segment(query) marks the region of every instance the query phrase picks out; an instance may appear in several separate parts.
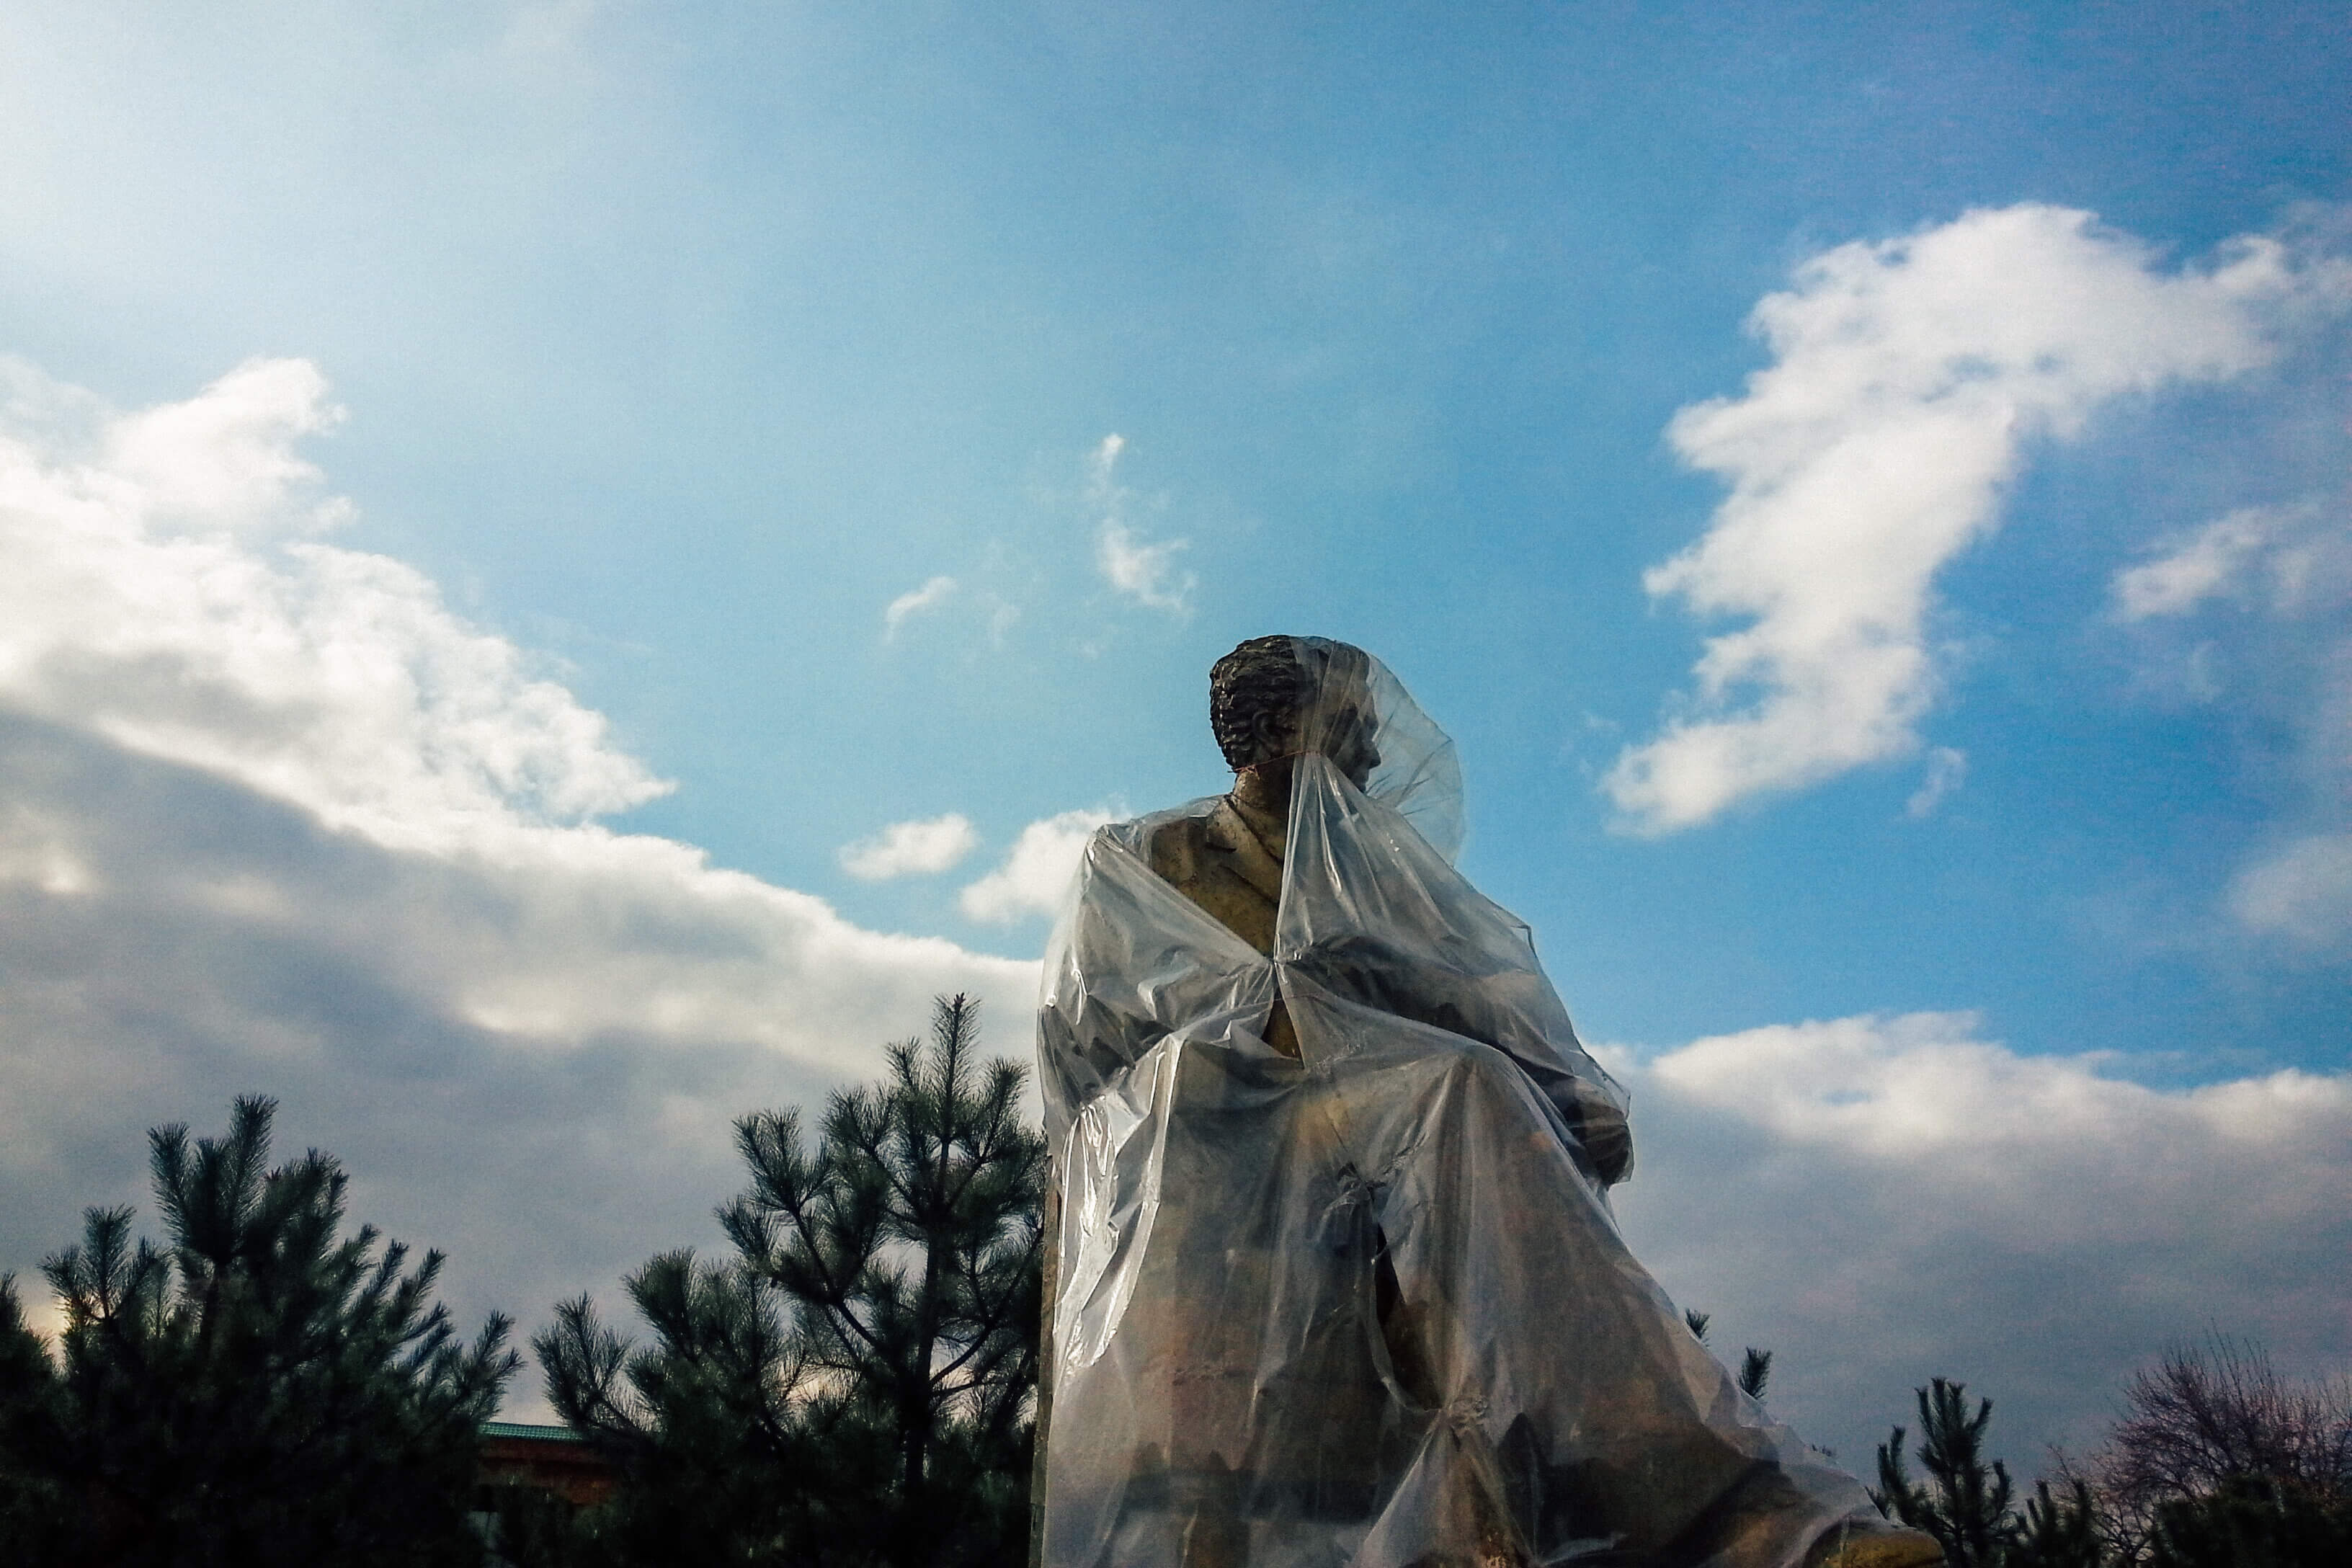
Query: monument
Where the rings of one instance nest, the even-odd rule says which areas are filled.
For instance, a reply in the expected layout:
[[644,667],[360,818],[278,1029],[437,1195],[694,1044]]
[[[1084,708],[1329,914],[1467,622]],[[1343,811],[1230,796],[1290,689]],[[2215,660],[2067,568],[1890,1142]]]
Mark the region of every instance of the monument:
[[1456,872],[1461,785],[1452,744],[1376,658],[1325,638],[1264,637],[1242,644],[1212,671],[1212,729],[1236,777],[1231,794],[1102,828],[1089,844],[1046,957],[1037,1040],[1059,1208],[1049,1267],[1036,1554],[1045,1568],[1496,1568],[1545,1563],[1675,1568],[1924,1568],[1941,1560],[1932,1538],[1884,1522],[1861,1489],[1741,1393],[1622,1242],[1605,1196],[1633,1162],[1622,1093],[1581,1047],[1521,924]]

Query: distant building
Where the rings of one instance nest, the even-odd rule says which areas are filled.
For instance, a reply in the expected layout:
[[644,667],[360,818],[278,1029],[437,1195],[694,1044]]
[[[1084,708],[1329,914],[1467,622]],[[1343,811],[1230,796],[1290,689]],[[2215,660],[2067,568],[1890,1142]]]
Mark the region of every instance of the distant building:
[[483,1487],[523,1485],[551,1491],[576,1507],[590,1507],[609,1498],[620,1484],[620,1472],[613,1461],[570,1426],[491,1421],[484,1424],[480,1434],[478,1483]]

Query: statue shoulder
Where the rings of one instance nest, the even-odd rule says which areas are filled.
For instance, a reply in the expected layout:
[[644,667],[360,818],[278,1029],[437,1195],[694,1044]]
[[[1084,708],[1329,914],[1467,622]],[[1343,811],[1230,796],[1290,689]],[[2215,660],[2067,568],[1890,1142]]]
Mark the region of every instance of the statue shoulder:
[[1206,816],[1188,814],[1166,816],[1147,825],[1144,836],[1145,858],[1153,873],[1181,889],[1199,881],[1203,854],[1208,849]]
[[1176,890],[1261,953],[1272,951],[1280,889],[1280,864],[1265,858],[1264,867],[1245,861],[1234,839],[1246,830],[1223,826],[1212,802],[1205,812],[1186,811],[1146,823],[1141,849],[1150,869]]

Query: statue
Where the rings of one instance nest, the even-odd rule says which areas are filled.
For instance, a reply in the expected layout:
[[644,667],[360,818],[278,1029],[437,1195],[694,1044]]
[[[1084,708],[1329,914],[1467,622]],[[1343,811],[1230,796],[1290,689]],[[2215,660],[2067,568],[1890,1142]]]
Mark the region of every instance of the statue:
[[1932,1537],[1886,1525],[1854,1479],[1822,1462],[1737,1388],[1619,1238],[1605,1194],[1633,1162],[1622,1093],[1580,1046],[1521,925],[1454,870],[1461,791],[1452,744],[1380,662],[1353,647],[1313,637],[1245,641],[1212,671],[1212,727],[1236,779],[1231,794],[1101,829],[1088,846],[1047,955],[1038,1024],[1040,1074],[1055,1165],[1035,1553],[1045,1568],[1517,1568],[1572,1563],[1696,1568],[1927,1568],[1941,1560]]

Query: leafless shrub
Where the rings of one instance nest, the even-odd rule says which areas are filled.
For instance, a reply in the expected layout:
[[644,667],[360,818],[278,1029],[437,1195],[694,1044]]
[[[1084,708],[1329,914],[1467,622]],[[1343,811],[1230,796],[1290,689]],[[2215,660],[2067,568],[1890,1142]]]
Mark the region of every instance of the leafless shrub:
[[2169,1348],[2154,1366],[2139,1370],[2125,1391],[2123,1414],[2100,1447],[2085,1458],[2057,1455],[2056,1472],[2064,1482],[2084,1481],[2096,1500],[2102,1535],[2111,1557],[2124,1564],[2145,1562],[2156,1513],[2167,1501],[2210,1496],[2228,1477],[2243,1476],[2296,1483],[2322,1500],[2352,1499],[2352,1382],[2339,1376],[2315,1383],[2283,1378],[2260,1345],[2216,1334],[2200,1344]]
[[2126,1414],[2112,1434],[2118,1484],[2135,1494],[2168,1497],[2205,1495],[2230,1475],[2294,1480],[2328,1499],[2352,1491],[2352,1391],[2340,1377],[2317,1385],[2282,1379],[2261,1347],[2217,1336],[2204,1346],[2169,1350],[2154,1369],[2142,1369],[2126,1391]]

